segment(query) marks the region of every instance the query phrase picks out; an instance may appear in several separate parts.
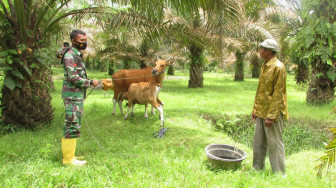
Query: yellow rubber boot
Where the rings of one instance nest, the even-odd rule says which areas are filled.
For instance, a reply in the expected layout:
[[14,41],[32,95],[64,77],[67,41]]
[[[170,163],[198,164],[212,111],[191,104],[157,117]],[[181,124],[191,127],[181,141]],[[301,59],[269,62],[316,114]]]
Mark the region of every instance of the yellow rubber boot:
[[86,161],[81,161],[76,159],[75,155],[76,145],[77,138],[62,138],[61,144],[62,148],[63,164],[66,165],[72,165],[81,166],[87,163]]

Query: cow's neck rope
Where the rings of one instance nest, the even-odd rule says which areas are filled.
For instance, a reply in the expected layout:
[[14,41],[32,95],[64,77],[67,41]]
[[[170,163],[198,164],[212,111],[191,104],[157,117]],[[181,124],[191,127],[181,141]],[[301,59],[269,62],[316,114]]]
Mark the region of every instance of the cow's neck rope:
[[131,77],[123,78],[113,79],[112,77],[112,80],[124,80],[129,79],[138,78],[151,77],[155,77],[153,76],[143,76],[139,77]]
[[[112,77],[112,80],[124,80],[138,78],[153,77],[157,77],[155,76],[149,75],[151,76],[145,76],[137,77],[133,77],[121,78],[113,79]],[[163,71],[159,74],[156,76],[160,77],[165,71],[166,70]]]

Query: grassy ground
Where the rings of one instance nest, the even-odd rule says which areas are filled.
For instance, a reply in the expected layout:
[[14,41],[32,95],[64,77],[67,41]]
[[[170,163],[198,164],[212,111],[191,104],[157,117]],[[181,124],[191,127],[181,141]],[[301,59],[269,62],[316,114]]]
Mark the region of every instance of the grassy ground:
[[[204,114],[212,114],[220,116],[228,116],[249,115],[252,109],[253,101],[258,79],[246,78],[245,82],[234,82],[231,75],[205,73],[204,88],[194,89],[187,89],[188,75],[180,72],[174,77],[169,77],[164,82],[160,97],[164,104],[165,120],[168,130],[163,139],[153,138],[152,134],[160,129],[158,115],[149,115],[148,119],[144,119],[144,106],[135,106],[135,117],[125,121],[118,111],[118,115],[112,116],[112,98],[104,98],[102,90],[94,90],[85,102],[85,108],[83,120],[82,135],[78,140],[77,156],[85,156],[89,164],[83,167],[61,166],[61,158],[60,139],[62,135],[62,120],[61,116],[64,108],[60,97],[62,77],[60,71],[56,70],[55,82],[56,90],[52,92],[55,117],[51,124],[35,131],[21,131],[14,133],[0,135],[0,183],[1,187],[124,187],[271,187],[332,187],[336,185],[334,172],[320,179],[316,179],[316,172],[313,168],[319,163],[315,160],[324,153],[320,149],[297,149],[297,153],[286,156],[287,178],[271,173],[268,161],[266,171],[257,172],[252,170],[252,150],[247,143],[237,142],[225,132],[216,130],[211,121],[204,118]],[[329,114],[335,103],[324,106],[310,106],[305,103],[305,88],[294,85],[293,76],[288,76],[288,95],[289,113],[296,123],[306,124],[316,129],[321,129],[327,126],[332,126],[336,119]],[[247,152],[248,156],[240,170],[232,171],[211,170],[207,164],[204,149],[210,143],[219,143],[235,145]],[[104,73],[90,72],[89,77],[98,79],[107,77]]]

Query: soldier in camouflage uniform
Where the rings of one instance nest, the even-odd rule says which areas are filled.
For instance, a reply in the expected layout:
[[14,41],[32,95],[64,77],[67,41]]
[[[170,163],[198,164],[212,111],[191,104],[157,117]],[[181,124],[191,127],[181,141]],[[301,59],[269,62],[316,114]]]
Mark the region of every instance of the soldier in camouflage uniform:
[[64,42],[63,45],[63,47],[59,48],[56,54],[57,58],[60,59],[64,56],[63,55],[65,52],[70,46],[69,42]]
[[83,110],[83,104],[85,97],[86,89],[91,85],[98,86],[98,80],[88,80],[85,67],[80,50],[85,50],[87,45],[86,41],[87,41],[86,35],[83,31],[79,30],[73,30],[70,35],[70,38],[72,42],[72,46],[70,48],[63,56],[64,77],[62,95],[65,107],[65,117],[64,134],[64,138],[62,138],[62,146],[63,164],[83,165],[87,161],[81,161],[76,159],[75,154],[77,137],[80,137],[81,118]]

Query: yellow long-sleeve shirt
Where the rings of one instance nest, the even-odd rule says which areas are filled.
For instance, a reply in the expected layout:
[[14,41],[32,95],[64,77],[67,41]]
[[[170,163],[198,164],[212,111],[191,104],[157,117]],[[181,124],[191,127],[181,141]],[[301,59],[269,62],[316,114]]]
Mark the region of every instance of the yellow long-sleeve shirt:
[[287,102],[286,87],[286,69],[283,63],[279,61],[275,56],[269,61],[263,64],[260,75],[259,80],[258,88],[256,93],[254,105],[253,109],[253,113],[257,116],[264,119],[269,118],[267,119],[272,119],[277,120],[280,112],[281,112],[286,121],[289,117],[288,112]]

